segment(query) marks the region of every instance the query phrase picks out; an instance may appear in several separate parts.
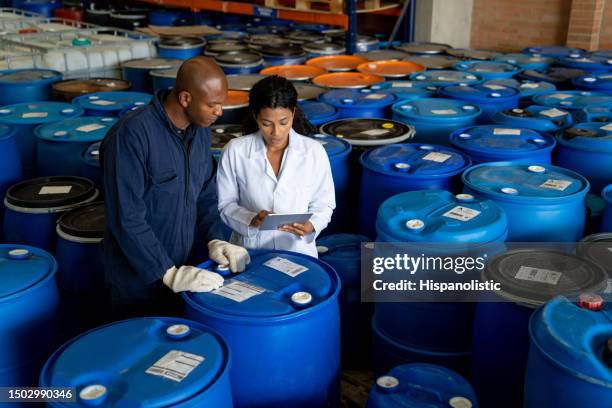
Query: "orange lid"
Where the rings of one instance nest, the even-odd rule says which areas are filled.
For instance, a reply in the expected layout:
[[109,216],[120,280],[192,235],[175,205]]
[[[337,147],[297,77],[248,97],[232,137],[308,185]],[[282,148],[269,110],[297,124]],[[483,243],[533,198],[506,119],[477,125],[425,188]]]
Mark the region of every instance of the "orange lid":
[[326,70],[315,66],[299,65],[286,65],[282,66],[274,66],[263,69],[260,73],[264,75],[277,75],[291,80],[302,81],[306,81],[318,76],[326,73]]
[[249,100],[249,92],[233,90],[229,90],[228,95],[226,101],[223,106],[226,108],[230,107],[235,108],[239,107],[248,106]]
[[332,72],[350,71],[356,69],[358,65],[363,64],[369,60],[360,57],[349,55],[340,55],[338,56],[325,56],[313,58],[306,62],[307,65],[322,68]]
[[366,74],[355,72],[348,72],[344,73],[331,73],[318,76],[314,78],[313,83],[320,86],[331,88],[364,88],[377,83],[383,82],[384,78],[380,76]]
[[409,75],[412,73],[425,70],[425,66],[409,61],[382,60],[384,61],[373,61],[360,64],[357,68],[358,71],[362,73],[382,76],[387,77],[404,77]]

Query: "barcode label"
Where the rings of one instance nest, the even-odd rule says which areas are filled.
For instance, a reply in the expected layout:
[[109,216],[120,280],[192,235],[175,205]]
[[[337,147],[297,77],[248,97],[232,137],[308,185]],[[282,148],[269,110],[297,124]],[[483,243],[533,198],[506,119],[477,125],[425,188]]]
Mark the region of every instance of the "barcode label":
[[446,110],[431,110],[432,114],[437,115],[450,115],[457,114],[457,111],[456,111],[452,109],[448,109]]
[[285,274],[292,277],[295,277],[299,275],[308,270],[308,268],[293,262],[285,258],[277,257],[269,260],[264,263],[265,266],[269,267]]
[[389,130],[383,129],[370,129],[372,130],[363,131],[360,133],[370,136],[377,136],[384,135],[389,133]]
[[172,350],[158,360],[155,364],[147,369],[146,373],[151,375],[160,376],[177,382],[181,382],[185,378],[199,365],[206,359],[201,356],[176,350]]
[[22,118],[44,118],[48,117],[48,113],[46,112],[27,112],[29,113],[24,113],[22,114]]
[[559,281],[562,276],[562,273],[554,271],[543,269],[521,266],[515,276],[516,279],[535,282],[544,283],[553,285],[557,285]]
[[90,132],[105,128],[106,127],[105,125],[97,124],[89,124],[91,125],[86,125],[76,128],[77,131],[89,133]]
[[507,87],[499,85],[492,84],[488,84],[483,86],[485,87],[492,90],[502,90],[507,89]]
[[39,191],[39,195],[61,194],[67,194],[71,191],[72,187],[73,186],[43,186]]
[[442,163],[446,161],[453,156],[450,155],[437,152],[431,152],[422,158],[423,160],[432,161],[440,163]]
[[388,95],[384,94],[371,94],[367,96],[366,95],[365,99],[374,100],[378,100],[383,99]]
[[554,108],[555,109],[544,110],[540,112],[540,114],[545,116],[553,118],[562,116],[567,115],[567,112],[562,111],[558,109]]
[[91,104],[93,104],[101,106],[106,106],[115,105],[116,103],[117,102],[102,100],[94,100],[96,101],[91,101]]
[[563,191],[573,183],[572,181],[564,180],[548,179],[545,183],[541,184],[540,187],[554,190]]
[[254,285],[249,284],[242,281],[234,280],[227,284],[226,284],[220,288],[213,291],[210,293],[229,299],[233,300],[240,303],[253,297],[261,294],[265,292],[265,289]]
[[553,94],[549,96],[552,98],[563,100],[570,98],[572,98],[573,95],[569,94],[557,93],[559,94]]
[[461,206],[457,206],[452,209],[444,214],[442,216],[465,222],[470,221],[482,213],[480,211],[465,207]]
[[495,128],[493,131],[493,134],[496,135],[521,135],[521,130],[519,129],[496,128]]

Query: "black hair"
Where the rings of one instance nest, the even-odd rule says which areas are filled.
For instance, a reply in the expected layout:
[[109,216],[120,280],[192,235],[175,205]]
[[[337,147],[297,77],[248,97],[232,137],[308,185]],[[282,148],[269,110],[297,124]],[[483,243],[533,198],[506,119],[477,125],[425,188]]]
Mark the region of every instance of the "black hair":
[[290,81],[283,77],[275,75],[260,79],[252,88],[249,95],[249,112],[243,124],[243,132],[245,135],[257,132],[259,128],[255,118],[263,108],[284,108],[294,111],[293,130],[300,134],[307,136],[311,136],[317,132],[317,128],[312,124],[308,120],[301,109],[297,105],[298,97],[296,89]]

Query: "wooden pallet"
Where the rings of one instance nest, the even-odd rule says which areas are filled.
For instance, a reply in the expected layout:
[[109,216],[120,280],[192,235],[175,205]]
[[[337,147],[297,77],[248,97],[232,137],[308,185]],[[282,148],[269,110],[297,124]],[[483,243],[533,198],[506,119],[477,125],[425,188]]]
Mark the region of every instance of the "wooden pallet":
[[[270,8],[285,9],[290,9],[303,11],[320,12],[324,12],[338,14],[344,13],[344,0],[265,0],[265,6]],[[366,0],[359,3],[359,10],[373,10],[381,8],[381,0]]]

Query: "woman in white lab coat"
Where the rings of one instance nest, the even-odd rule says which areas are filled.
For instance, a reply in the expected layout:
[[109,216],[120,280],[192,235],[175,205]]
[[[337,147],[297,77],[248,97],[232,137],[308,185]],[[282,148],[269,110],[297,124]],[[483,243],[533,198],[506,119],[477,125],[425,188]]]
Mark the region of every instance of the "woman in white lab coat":
[[[266,248],[293,251],[317,257],[315,239],[328,224],[335,206],[335,194],[329,159],[323,146],[315,139],[305,136],[315,133],[316,128],[309,123],[297,105],[297,91],[290,81],[278,76],[271,76],[261,80],[253,86],[249,98],[249,115],[243,126],[245,136],[234,139],[227,144],[220,158],[217,176],[219,207],[222,220],[233,230],[231,241],[250,249]],[[309,221],[282,226],[277,230],[260,231],[259,227],[269,213],[286,214],[313,213]]]

